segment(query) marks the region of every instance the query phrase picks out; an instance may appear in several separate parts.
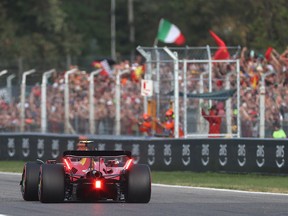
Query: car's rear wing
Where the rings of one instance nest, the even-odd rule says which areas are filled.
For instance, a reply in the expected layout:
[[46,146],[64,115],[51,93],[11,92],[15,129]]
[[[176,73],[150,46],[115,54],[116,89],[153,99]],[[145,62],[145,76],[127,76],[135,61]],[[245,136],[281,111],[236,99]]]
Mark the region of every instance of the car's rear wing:
[[84,156],[82,157],[89,156],[107,156],[105,157],[112,156],[128,156],[126,157],[131,158],[131,152],[129,151],[83,151],[73,150],[71,151],[64,151],[63,153],[63,157],[68,156]]

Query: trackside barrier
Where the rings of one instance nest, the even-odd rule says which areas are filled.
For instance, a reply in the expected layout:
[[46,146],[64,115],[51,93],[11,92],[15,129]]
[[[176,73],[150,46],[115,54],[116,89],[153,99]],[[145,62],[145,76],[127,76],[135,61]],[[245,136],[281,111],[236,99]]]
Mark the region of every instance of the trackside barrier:
[[[229,139],[220,138],[216,139],[170,139],[150,138],[120,137],[112,138],[108,137],[88,137],[88,139],[94,140],[93,148],[100,150],[127,150],[131,151],[136,163],[142,163],[149,164],[152,170],[165,171],[198,171],[196,172],[211,171],[215,172],[262,173],[287,174],[288,168],[288,148],[285,148],[287,140],[265,139],[245,139],[241,138]],[[54,134],[30,134],[13,133],[9,134],[0,134],[0,160],[20,160],[29,161],[39,159],[43,160],[52,159],[59,159],[63,151],[75,149],[78,140],[78,136],[70,136]]]

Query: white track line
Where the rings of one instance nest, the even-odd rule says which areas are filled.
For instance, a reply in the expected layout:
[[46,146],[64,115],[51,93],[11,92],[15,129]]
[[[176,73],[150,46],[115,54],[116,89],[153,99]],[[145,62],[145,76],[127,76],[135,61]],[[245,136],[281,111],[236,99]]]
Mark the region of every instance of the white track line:
[[238,190],[226,189],[210,188],[202,187],[184,186],[175,185],[157,184],[152,184],[153,186],[164,187],[168,187],[189,189],[197,189],[202,190],[219,191],[227,192],[244,193],[256,194],[269,195],[273,195],[288,196],[288,194],[281,193],[263,192],[244,191]]
[[[1,172],[0,170],[0,174],[3,175],[22,175],[22,173],[10,172]],[[0,214],[0,216],[1,216],[1,215]]]

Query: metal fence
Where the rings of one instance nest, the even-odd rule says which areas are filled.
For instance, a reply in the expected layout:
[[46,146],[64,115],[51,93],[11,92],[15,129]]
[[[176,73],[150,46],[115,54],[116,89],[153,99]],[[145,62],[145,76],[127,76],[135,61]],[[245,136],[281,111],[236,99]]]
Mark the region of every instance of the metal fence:
[[[239,109],[240,100],[239,87],[239,61],[236,56],[240,48],[230,48],[229,51],[237,58],[232,60],[212,60],[211,48],[208,45],[207,47],[193,48],[189,47],[181,48],[162,48],[154,47],[152,48],[138,47],[138,51],[146,58],[148,71],[146,73],[145,79],[152,79],[155,84],[155,94],[149,99],[155,101],[156,116],[162,118],[164,111],[168,109],[172,101],[175,114],[175,136],[178,137],[179,127],[183,127],[184,131],[185,137],[194,136],[208,136],[207,124],[201,115],[201,106],[204,102],[207,108],[216,102],[210,99],[207,101],[202,98],[190,98],[188,95],[207,92],[219,91],[232,88],[237,89],[236,93],[230,100],[217,102],[217,106],[222,106],[222,120],[226,126],[220,136],[233,136],[240,137],[239,113],[236,113],[236,119],[233,115],[233,110]],[[218,76],[214,75],[216,70],[220,70],[229,66],[230,70],[224,70],[225,74],[218,73]],[[232,125],[236,125],[236,130],[232,131]],[[232,80],[233,86],[229,85]],[[178,93],[182,93],[181,97]]]
[[1,88],[1,105],[0,114],[2,118],[0,125],[1,132],[42,132],[80,134],[139,135],[137,124],[138,118],[143,112],[142,98],[140,92],[140,84],[125,78],[125,75],[129,75],[130,71],[124,70],[117,71],[110,76],[104,76],[100,75],[101,70],[97,70],[90,73],[75,68],[63,73],[58,73],[54,69],[44,72],[41,84],[30,85],[26,85],[26,82],[35,71],[35,69],[23,72],[22,81],[20,86],[12,86],[8,83],[6,87]]
[[[144,79],[153,81],[153,97],[141,97],[141,84],[130,81],[130,70],[115,70],[111,76],[100,76],[98,71],[85,72],[78,69],[66,72],[51,70],[41,72],[41,81],[35,84],[30,82],[39,71],[35,70],[28,70],[22,73],[20,85],[14,85],[15,74],[5,71],[0,72],[1,85],[0,90],[0,114],[1,118],[0,127],[1,132],[23,131],[88,134],[140,135],[137,122],[141,114],[150,110],[155,117],[164,120],[165,111],[172,106],[177,115],[175,115],[175,135],[178,136],[176,127],[183,127],[186,137],[202,136],[208,136],[208,125],[201,115],[201,107],[208,108],[215,102],[221,111],[222,121],[221,136],[246,137],[271,137],[273,126],[274,105],[277,101],[277,93],[274,85],[267,85],[266,78],[275,75],[274,70],[261,74],[258,87],[253,88],[241,84],[243,78],[239,65],[239,59],[240,47],[227,47],[232,59],[226,60],[213,60],[212,57],[218,48],[208,47],[163,48],[157,47],[137,47],[138,51],[145,57],[146,71]],[[216,92],[230,89],[237,89],[236,93],[230,98],[224,101],[213,101],[206,98],[195,98],[188,95]],[[288,131],[288,111],[283,105],[283,128]],[[245,108],[249,99],[253,107],[248,120],[245,116]],[[285,99],[286,91],[285,86],[278,86],[278,91]]]
[[[165,111],[172,105],[175,112],[175,135],[178,136],[178,127],[183,127],[185,133],[185,137],[208,137],[208,123],[201,115],[201,107],[211,107],[212,103],[217,106],[222,118],[221,134],[217,135],[224,137],[271,137],[273,131],[273,127],[266,108],[265,99],[265,88],[272,88],[265,86],[265,78],[276,72],[270,71],[260,74],[259,86],[255,87],[242,85],[242,80],[251,78],[243,77],[243,72],[240,71],[240,47],[228,47],[227,50],[230,54],[230,59],[224,60],[217,60],[213,59],[214,54],[218,48],[208,46],[195,48],[191,47],[174,48],[162,47],[139,47],[136,49],[146,58],[147,70],[144,78],[148,80],[153,80],[154,86],[154,93],[152,97],[146,97],[144,100],[144,110],[148,111],[147,104],[153,100],[155,104],[153,113],[159,118],[164,118]],[[226,100],[212,100],[200,95],[203,93],[215,93],[235,89],[235,94]],[[245,118],[246,106],[246,96],[247,92],[253,92],[250,104],[249,119]],[[266,91],[266,98],[270,94]]]

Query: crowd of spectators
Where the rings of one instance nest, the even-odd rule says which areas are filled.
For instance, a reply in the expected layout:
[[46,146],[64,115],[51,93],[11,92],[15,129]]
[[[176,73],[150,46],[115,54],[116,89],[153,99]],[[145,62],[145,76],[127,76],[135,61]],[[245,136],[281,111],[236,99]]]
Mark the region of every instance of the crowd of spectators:
[[243,137],[259,137],[259,99],[261,92],[260,88],[262,83],[261,82],[262,78],[264,79],[265,91],[265,137],[272,137],[274,128],[273,124],[281,124],[286,132],[288,129],[288,100],[287,95],[288,91],[287,86],[288,77],[287,58],[288,50],[287,50],[280,54],[274,49],[268,48],[265,54],[253,54],[253,52],[248,52],[247,48],[244,47],[241,54],[241,68],[240,66],[241,74],[241,105],[240,109],[241,117],[241,129]]
[[[139,134],[137,124],[139,115],[143,114],[143,99],[140,93],[140,89],[139,80],[136,80],[133,69],[138,66],[137,61],[130,66],[128,61],[124,61],[114,66],[113,74],[109,74],[101,73],[94,77],[94,84],[95,88],[94,95],[94,104],[95,134],[111,134],[115,133],[115,84],[115,74],[128,68],[131,73],[123,76],[121,82],[121,134],[135,135]],[[86,134],[90,133],[89,116],[89,73],[78,69],[78,72],[74,73],[69,76],[69,117],[72,130],[69,132],[75,132],[81,134]],[[64,95],[65,85],[64,78],[65,72],[55,72],[49,80],[47,87],[47,121],[48,125],[47,132],[60,133],[64,133],[64,121],[65,114]],[[25,106],[25,131],[41,131],[41,86],[38,82],[35,86],[27,86],[26,94],[27,94]],[[2,120],[0,123],[0,131],[20,131],[20,98],[16,97],[8,101],[3,97],[0,101],[0,116]],[[71,69],[76,67],[72,65]]]
[[[239,110],[241,118],[241,137],[259,137],[259,102],[261,79],[265,76],[266,95],[265,100],[265,131],[266,137],[272,137],[274,123],[280,123],[287,134],[288,130],[288,49],[281,54],[271,48],[268,54],[257,53],[244,47],[238,57],[240,61],[240,89],[241,105]],[[113,134],[115,130],[115,74],[121,70],[128,69],[131,73],[122,77],[121,82],[121,134],[130,135],[139,135],[138,119],[143,113],[143,100],[140,83],[145,71],[135,74],[136,68],[144,63],[140,56],[134,62],[124,61],[113,65],[113,74],[94,76],[95,126],[95,134]],[[69,85],[70,93],[69,102],[70,108],[69,112],[70,124],[75,132],[81,134],[89,134],[89,72],[82,72],[79,68],[79,73],[71,74],[69,78]],[[49,80],[47,91],[47,112],[48,132],[57,133],[64,133],[64,91],[65,87],[64,76],[65,72],[56,72]],[[27,97],[25,105],[25,131],[41,131],[41,87],[38,83],[27,88]],[[0,131],[20,131],[20,99],[18,94],[10,100],[4,98],[0,99],[0,115],[1,119],[0,126]],[[213,91],[225,89],[225,80],[228,74],[236,71],[236,63],[215,63],[213,67]],[[187,88],[189,93],[199,93],[200,75],[208,70],[207,64],[197,64],[189,63],[187,67]],[[173,77],[173,66],[164,64],[160,66],[161,92],[167,94],[171,89],[171,81]],[[199,100],[188,100],[188,110],[199,110]],[[216,102],[220,115],[225,116],[225,102]],[[197,128],[201,115],[197,116],[187,120]],[[230,77],[231,88],[236,87],[236,74]],[[209,91],[207,75],[204,85],[204,92]],[[179,78],[180,82],[180,89],[184,86],[182,74]],[[167,110],[169,100],[165,100],[163,106],[167,106],[162,110]],[[234,97],[232,101],[234,111],[236,102]],[[183,69],[180,63],[180,72]]]

